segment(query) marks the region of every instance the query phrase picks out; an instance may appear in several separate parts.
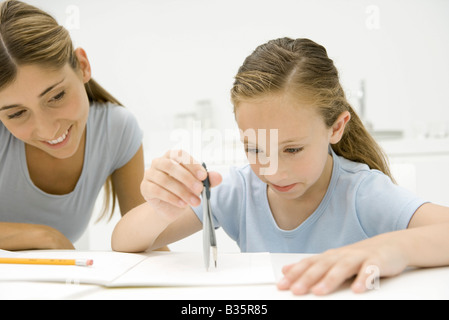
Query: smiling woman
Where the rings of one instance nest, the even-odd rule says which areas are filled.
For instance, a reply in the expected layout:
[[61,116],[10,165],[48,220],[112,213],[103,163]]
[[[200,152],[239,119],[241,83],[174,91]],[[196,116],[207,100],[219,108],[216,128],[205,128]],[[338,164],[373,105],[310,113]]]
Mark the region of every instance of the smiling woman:
[[142,134],[133,115],[91,78],[91,67],[86,52],[81,48],[74,49],[68,31],[58,24],[55,19],[43,11],[19,1],[4,1],[0,7],[0,249],[73,248],[72,242],[76,241],[84,232],[90,220],[95,202],[101,188],[105,184],[107,197],[104,214],[112,198],[112,213],[117,195],[122,215],[144,201],[139,191],[144,168],[141,142]]

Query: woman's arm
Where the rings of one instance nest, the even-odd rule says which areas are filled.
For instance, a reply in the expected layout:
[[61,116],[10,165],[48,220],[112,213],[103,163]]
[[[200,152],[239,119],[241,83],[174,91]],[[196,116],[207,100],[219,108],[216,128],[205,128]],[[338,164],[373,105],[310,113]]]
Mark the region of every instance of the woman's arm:
[[117,169],[112,175],[112,182],[116,192],[121,214],[123,216],[132,209],[144,203],[145,201],[140,191],[140,185],[144,175],[144,164],[143,149],[142,145],[132,159],[125,165],[121,168]]
[[7,250],[20,250],[43,249],[74,249],[73,245],[62,233],[55,229],[48,226],[31,224],[19,223],[0,222],[0,249]]

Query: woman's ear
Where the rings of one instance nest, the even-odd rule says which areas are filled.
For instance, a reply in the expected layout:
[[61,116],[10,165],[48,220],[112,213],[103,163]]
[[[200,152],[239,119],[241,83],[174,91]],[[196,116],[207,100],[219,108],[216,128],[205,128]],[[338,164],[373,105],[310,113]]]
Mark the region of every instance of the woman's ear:
[[330,144],[334,144],[338,143],[341,139],[343,135],[346,125],[352,117],[348,111],[343,111],[339,116],[330,129]]
[[78,60],[80,68],[80,70],[82,73],[82,78],[84,83],[87,83],[91,78],[91,67],[86,53],[84,49],[80,48],[76,48],[78,49],[75,49],[75,54]]

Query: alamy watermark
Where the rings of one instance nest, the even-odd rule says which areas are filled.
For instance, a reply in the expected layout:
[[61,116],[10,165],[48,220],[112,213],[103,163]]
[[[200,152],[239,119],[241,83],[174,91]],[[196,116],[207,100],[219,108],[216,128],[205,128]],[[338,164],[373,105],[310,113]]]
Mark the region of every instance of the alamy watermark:
[[365,25],[368,30],[378,30],[381,28],[380,21],[380,10],[379,6],[375,5],[370,5],[366,7],[365,12],[366,14]]
[[365,282],[365,285],[366,289],[371,290],[379,290],[380,288],[380,270],[378,266],[374,265],[368,265],[364,273],[369,274]]
[[64,25],[67,30],[79,30],[81,26],[80,19],[80,10],[79,6],[75,5],[70,5],[68,6],[67,6],[65,11],[66,17],[65,23]]
[[[182,150],[193,156],[196,160],[209,161],[218,164],[240,164],[244,161],[250,164],[256,164],[259,168],[259,175],[272,175],[276,173],[278,169],[278,129],[250,129],[244,130],[227,129],[223,131],[211,128],[207,129],[202,128],[200,121],[194,121],[191,129],[176,129],[172,131],[169,138],[172,143],[174,143],[173,152],[179,152],[176,150]],[[173,154],[173,158],[177,158],[184,163],[189,163],[190,160],[187,154]],[[242,157],[246,150],[246,158]]]

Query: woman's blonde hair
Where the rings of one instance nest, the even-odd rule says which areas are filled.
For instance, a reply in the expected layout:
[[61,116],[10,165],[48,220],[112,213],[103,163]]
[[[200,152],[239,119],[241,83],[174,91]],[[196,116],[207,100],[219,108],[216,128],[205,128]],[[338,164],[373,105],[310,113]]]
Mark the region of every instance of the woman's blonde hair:
[[351,114],[351,119],[347,124],[341,140],[332,146],[335,153],[350,160],[367,164],[370,168],[379,170],[386,174],[394,181],[389,168],[387,158],[381,148],[366,129],[358,116],[348,102],[339,80],[339,74],[332,60],[328,57],[326,49],[322,46],[308,39],[298,39],[282,38],[270,41],[258,47],[244,62],[238,71],[231,93],[231,99],[234,106],[234,113],[238,107],[239,102],[261,97],[268,94],[288,92],[295,93],[298,97],[312,102],[317,107],[327,126],[331,127],[342,112],[347,111]]
[[[18,66],[32,64],[58,70],[68,63],[74,70],[79,70],[79,63],[75,54],[71,38],[68,31],[63,27],[49,14],[37,8],[22,2],[14,0],[7,0],[0,4],[0,89],[4,88],[15,80]],[[122,104],[95,81],[92,79],[84,85],[90,102]],[[116,205],[116,195],[111,177],[108,178],[105,184],[105,197],[103,209],[99,220],[106,216],[108,211],[111,210],[111,218]]]

